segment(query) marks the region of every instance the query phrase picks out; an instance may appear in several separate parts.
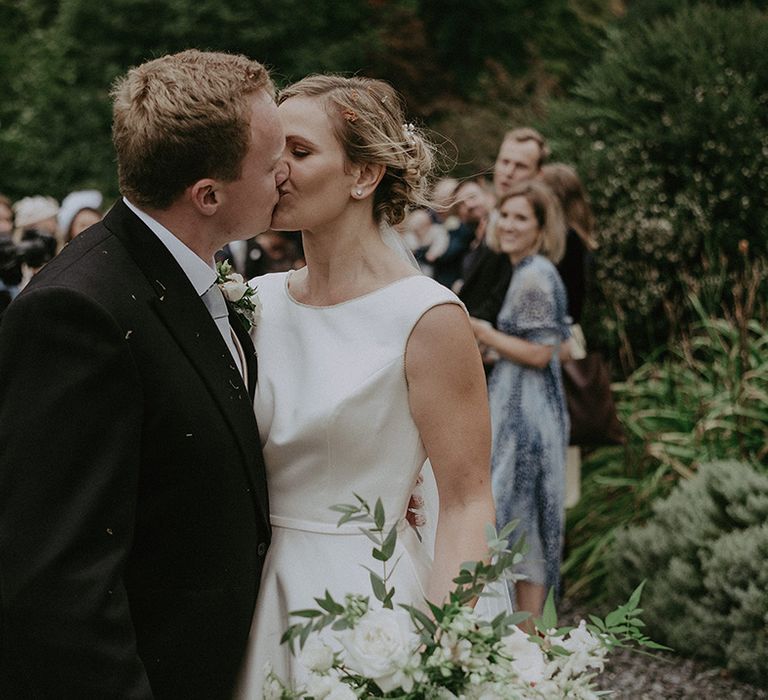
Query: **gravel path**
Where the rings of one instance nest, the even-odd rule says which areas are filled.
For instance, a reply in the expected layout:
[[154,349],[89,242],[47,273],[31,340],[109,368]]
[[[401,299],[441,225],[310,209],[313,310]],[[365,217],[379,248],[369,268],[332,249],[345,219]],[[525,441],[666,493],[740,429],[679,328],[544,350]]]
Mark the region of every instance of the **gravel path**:
[[670,654],[665,654],[652,658],[623,650],[612,655],[604,673],[600,676],[599,686],[603,689],[616,691],[610,697],[619,700],[655,700],[678,699],[717,700],[764,700],[768,698],[768,691],[734,680],[721,669],[709,667],[694,661]]
[[[679,700],[768,700],[768,690],[733,679],[724,669],[717,668],[670,653],[659,653],[651,657],[621,649],[610,656],[604,673],[600,675],[598,685],[601,689],[614,691],[610,698],[614,700]],[[572,623],[586,616],[587,611],[563,601],[560,606],[559,614],[560,622]]]

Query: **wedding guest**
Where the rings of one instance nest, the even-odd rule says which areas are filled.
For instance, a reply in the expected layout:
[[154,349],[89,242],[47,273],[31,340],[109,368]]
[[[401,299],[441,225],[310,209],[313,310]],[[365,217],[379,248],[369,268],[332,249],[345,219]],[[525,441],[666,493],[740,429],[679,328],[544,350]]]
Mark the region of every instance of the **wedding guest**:
[[458,225],[448,231],[448,246],[443,254],[435,260],[435,279],[443,285],[452,289],[461,277],[465,257],[470,251],[478,229],[481,231],[486,227],[484,222],[489,210],[486,193],[478,182],[468,180],[457,185],[453,195],[454,204],[452,210],[456,212],[458,219]]
[[458,179],[451,177],[442,177],[437,180],[433,186],[431,194],[432,205],[430,212],[433,221],[437,223],[444,223],[449,218],[454,215],[455,196],[455,190],[460,184]]
[[[482,241],[475,256],[465,271],[463,283],[458,294],[472,315],[494,323],[510,280],[511,270],[507,257],[494,252]],[[494,192],[497,199],[506,196],[516,184],[529,178],[536,178],[550,150],[540,132],[528,127],[507,131],[500,147],[494,166],[493,180]],[[497,218],[497,211],[492,211],[489,217],[487,231],[491,230]]]
[[500,202],[498,220],[487,241],[491,249],[507,256],[514,271],[494,328],[488,321],[473,319],[473,328],[480,346],[492,349],[499,357],[490,376],[489,391],[493,433],[492,478],[499,527],[514,519],[521,519],[520,533],[525,535],[530,550],[520,569],[528,578],[515,584],[516,608],[539,616],[548,588],[558,588],[563,535],[566,448],[569,429],[557,347],[569,336],[565,291],[554,264],[562,258],[565,242],[565,229],[560,208],[553,193],[540,181],[527,181],[510,188]]
[[21,276],[18,291],[24,288],[38,271],[55,256],[59,249],[57,215],[60,207],[54,198],[38,195],[21,199],[13,205],[16,228],[13,235],[13,240],[16,245],[16,259],[14,264],[18,266]]
[[12,238],[14,227],[14,215],[11,199],[0,193],[0,315],[19,291],[19,285],[22,279],[21,270],[18,262],[15,243]]
[[225,260],[230,263],[234,271],[240,274],[246,279],[273,272],[280,272],[302,267],[304,263],[300,236],[299,232],[278,232],[270,230],[247,240],[240,240],[232,241],[216,253],[215,259],[217,263]]
[[433,278],[445,286],[450,287],[457,277],[456,267],[464,253],[471,235],[455,213],[456,206],[454,192],[460,181],[447,177],[438,179],[431,189],[431,207],[416,209],[409,213],[402,225],[404,241],[414,255],[423,273]]
[[401,225],[403,241],[406,246],[414,256],[422,273],[430,277],[435,278],[435,268],[434,261],[440,257],[447,249],[449,245],[449,236],[444,226],[434,221],[430,211],[424,208],[417,208],[408,213],[405,220]]
[[[586,355],[587,343],[580,324],[593,253],[598,247],[594,235],[594,217],[584,188],[575,170],[564,163],[550,163],[541,168],[541,178],[557,196],[563,210],[567,228],[565,253],[557,268],[566,289],[569,313],[573,324],[571,338],[561,346],[560,358],[562,362],[581,359]],[[567,483],[566,506],[571,507],[579,501],[581,490],[581,448],[578,435],[574,435],[572,428],[571,437],[573,443],[568,446],[566,467]],[[589,411],[594,415],[601,415],[596,406]],[[566,372],[575,368],[572,364],[564,366]]]
[[459,184],[455,191],[456,206],[458,217],[472,234],[461,262],[461,273],[456,288],[461,289],[462,280],[466,278],[467,272],[473,268],[482,249],[491,212],[493,211],[495,202],[486,185],[482,179],[466,180]]
[[25,230],[34,229],[54,236],[58,235],[58,227],[57,216],[60,208],[58,202],[52,197],[40,195],[36,195],[23,198],[14,203],[13,208],[15,219],[15,236],[18,242]]
[[101,220],[102,216],[101,208],[103,199],[102,194],[96,190],[84,190],[73,192],[67,195],[62,202],[58,215],[58,226],[63,235],[63,240],[65,244],[69,242],[87,228]]
[[3,194],[0,194],[0,237],[5,236],[9,236],[12,234],[14,226],[14,217],[11,200]]
[[552,190],[559,200],[563,210],[567,228],[565,254],[557,266],[567,292],[569,313],[574,323],[580,323],[584,301],[588,271],[591,264],[592,254],[598,247],[594,235],[594,217],[583,184],[573,168],[563,163],[553,163],[542,166],[541,178]]

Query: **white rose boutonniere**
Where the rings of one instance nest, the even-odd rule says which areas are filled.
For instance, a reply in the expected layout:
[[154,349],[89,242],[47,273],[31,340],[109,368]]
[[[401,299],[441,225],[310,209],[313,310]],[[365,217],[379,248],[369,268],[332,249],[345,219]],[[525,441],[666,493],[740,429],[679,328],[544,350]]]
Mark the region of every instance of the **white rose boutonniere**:
[[249,286],[240,274],[233,271],[231,265],[227,260],[216,265],[217,273],[217,282],[226,300],[232,304],[246,331],[250,331],[258,322],[261,315],[262,307],[256,288]]

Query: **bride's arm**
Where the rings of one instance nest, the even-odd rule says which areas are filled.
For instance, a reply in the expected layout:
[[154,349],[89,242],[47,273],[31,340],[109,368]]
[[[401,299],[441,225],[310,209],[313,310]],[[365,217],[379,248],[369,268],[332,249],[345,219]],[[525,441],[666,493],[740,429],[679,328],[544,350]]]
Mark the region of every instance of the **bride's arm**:
[[419,320],[408,341],[405,362],[411,411],[431,462],[438,488],[440,505],[436,536],[434,567],[427,595],[432,602],[442,602],[454,585],[451,580],[458,574],[461,562],[483,559],[487,552],[484,525],[496,522],[490,483],[490,425],[487,394],[481,360],[467,316],[458,305],[444,304],[431,309]]

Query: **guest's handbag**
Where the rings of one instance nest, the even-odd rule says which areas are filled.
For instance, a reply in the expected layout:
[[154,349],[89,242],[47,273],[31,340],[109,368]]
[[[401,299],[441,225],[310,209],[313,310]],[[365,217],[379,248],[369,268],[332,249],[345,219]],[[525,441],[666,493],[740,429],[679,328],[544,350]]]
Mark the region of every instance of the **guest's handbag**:
[[618,419],[610,385],[610,374],[607,366],[601,355],[595,352],[588,352],[583,358],[567,360],[562,364],[564,388],[571,424],[570,445],[609,445],[624,444],[625,438],[622,426]]

